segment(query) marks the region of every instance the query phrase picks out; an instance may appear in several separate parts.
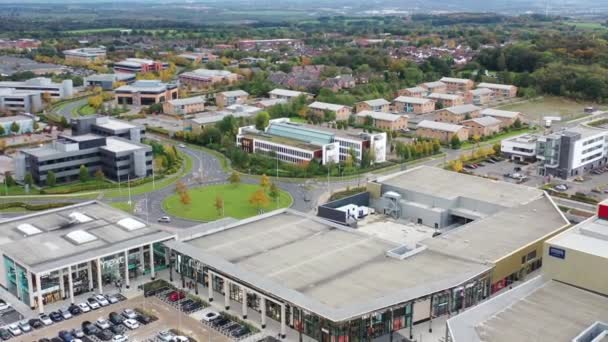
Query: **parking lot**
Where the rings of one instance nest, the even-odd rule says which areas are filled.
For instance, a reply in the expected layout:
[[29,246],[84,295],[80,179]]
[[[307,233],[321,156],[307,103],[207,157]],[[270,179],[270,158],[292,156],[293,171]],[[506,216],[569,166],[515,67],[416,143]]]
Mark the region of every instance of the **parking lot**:
[[[120,302],[85,313],[79,315],[70,319],[39,329],[18,337],[11,339],[17,341],[38,341],[44,338],[50,339],[58,336],[59,332],[64,330],[81,329],[82,322],[87,321],[94,323],[97,319],[101,317],[107,320],[110,313],[113,312],[119,313],[126,309],[138,309],[159,319],[133,330],[126,329],[126,334],[130,341],[159,341],[157,337],[159,332],[170,329],[176,329],[180,331],[185,335],[190,337],[198,341],[229,341],[228,338],[209,328],[204,326],[198,321],[184,313],[181,313],[171,306],[155,297],[151,297],[145,298],[140,296],[136,298]],[[100,340],[94,337],[89,340],[96,341]]]
[[536,163],[524,164],[517,163],[507,159],[498,158],[491,159],[489,158],[474,165],[471,163],[466,163],[464,170],[473,174],[508,182],[522,184],[533,187],[539,187],[544,184],[544,180],[542,176],[538,176],[537,167]]

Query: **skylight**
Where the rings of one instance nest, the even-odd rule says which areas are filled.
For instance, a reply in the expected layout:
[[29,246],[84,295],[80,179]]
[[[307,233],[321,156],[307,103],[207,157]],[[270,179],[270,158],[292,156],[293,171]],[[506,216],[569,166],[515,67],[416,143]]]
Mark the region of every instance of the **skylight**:
[[144,223],[130,217],[128,217],[120,220],[116,223],[125,229],[129,231],[132,231],[140,229],[145,227],[146,226]]
[[27,236],[29,236],[41,233],[42,231],[36,227],[28,223],[24,223],[17,226],[17,229],[21,232]]
[[66,238],[70,240],[73,243],[77,245],[81,245],[87,243],[97,240],[97,237],[85,231],[81,230],[76,230],[66,234]]
[[69,214],[70,219],[77,221],[79,223],[84,223],[92,221],[93,219],[86,215],[79,212],[73,212]]

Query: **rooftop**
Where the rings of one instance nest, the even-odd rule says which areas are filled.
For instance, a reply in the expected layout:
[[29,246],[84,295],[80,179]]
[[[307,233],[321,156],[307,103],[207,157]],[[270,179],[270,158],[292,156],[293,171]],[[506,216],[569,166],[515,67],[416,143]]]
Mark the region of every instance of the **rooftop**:
[[85,77],[87,81],[108,82],[123,81],[133,79],[135,79],[135,75],[122,73],[117,73],[113,74],[98,74]]
[[421,84],[427,88],[445,87],[446,85],[446,84],[440,81],[436,81],[432,82],[428,82]]
[[469,91],[474,95],[488,95],[493,93],[491,89],[487,88],[479,88]]
[[488,266],[454,257],[450,257],[439,251],[428,249],[403,260],[387,257],[387,251],[395,249],[398,245],[313,217],[287,209],[274,212],[225,226],[200,237],[184,242],[167,242],[168,247],[189,255],[219,271],[250,285],[285,299],[303,308],[333,320],[338,321],[364,314],[456,285],[488,270]]
[[488,88],[493,89],[491,88],[498,89],[509,90],[513,87],[515,87],[513,85],[499,84],[482,82],[477,85],[477,88]]
[[139,92],[143,91],[152,92],[161,92],[167,90],[168,84],[164,83],[159,80],[139,80],[129,85],[124,85],[116,89],[115,88],[115,92]]
[[0,117],[0,122],[4,122],[2,123],[9,122],[17,122],[25,120],[30,120],[28,121],[34,120],[33,117],[28,116],[24,115],[16,115],[14,116],[4,116]]
[[230,91],[226,91],[219,93],[227,97],[233,97],[246,96],[250,96],[248,95],[250,94],[243,90],[234,90]]
[[[5,254],[35,272],[47,272],[69,265],[73,265],[102,256],[113,254],[128,248],[132,248],[168,239],[174,236],[161,230],[160,226],[153,224],[146,224],[122,211],[96,201],[92,201],[61,208],[49,210],[0,221],[0,249]],[[139,229],[129,229],[132,225],[125,225],[127,217],[132,222],[137,222]]]
[[481,115],[484,116],[502,117],[505,118],[517,118],[517,117],[522,114],[520,112],[510,111],[500,110],[491,108],[487,108],[480,111]]
[[177,99],[167,101],[171,104],[175,106],[186,105],[196,104],[205,103],[205,98],[202,96],[197,96],[193,97]]
[[94,56],[107,53],[105,47],[98,47],[96,48],[81,48],[68,50],[64,50],[63,53],[66,55],[90,56]]
[[101,149],[116,153],[127,152],[138,150],[146,147],[150,149],[152,148],[148,146],[143,144],[133,142],[133,141],[121,138],[115,137],[107,137],[105,145],[101,147]]
[[431,102],[431,100],[430,99],[415,97],[399,96],[392,101],[397,102],[407,103],[420,104],[425,104]]
[[283,137],[297,140],[319,146],[333,142],[334,135],[314,128],[307,127],[302,124],[287,122],[271,122],[266,132],[270,135]]
[[413,93],[422,92],[426,92],[426,89],[422,87],[419,86],[415,86],[415,87],[406,88],[405,90],[406,90]]
[[196,77],[210,78],[211,77],[226,77],[234,74],[229,71],[224,70],[202,69],[197,69],[189,72],[185,72],[179,75],[179,76]]
[[424,128],[442,131],[452,132],[456,132],[460,130],[461,129],[465,128],[464,126],[448,123],[434,121],[428,120],[424,120],[420,122],[419,122],[416,128]]
[[365,103],[369,105],[370,106],[380,106],[389,105],[390,103],[390,102],[384,99],[375,99],[371,100],[363,101]]
[[548,241],[549,245],[562,247],[571,250],[575,250],[583,253],[597,256],[603,258],[608,258],[608,220],[593,216],[570,229],[554,237]]
[[342,109],[347,106],[336,104],[327,103],[321,102],[316,101],[312,103],[307,107],[322,110],[324,110],[337,111]]
[[262,132],[244,131],[243,136],[248,138],[280,144],[294,147],[309,151],[316,151],[321,149],[320,144],[315,143],[298,139],[291,138],[288,135],[284,136],[268,134]]
[[369,111],[365,110],[360,112],[356,114],[358,117],[364,117],[371,116],[373,119],[385,121],[396,121],[400,119],[404,116],[407,118],[409,116],[405,115],[394,114],[382,112]]
[[464,84],[465,83],[471,82],[471,80],[469,79],[458,78],[446,77],[442,77],[440,80],[441,82],[458,83]]
[[425,97],[432,99],[451,100],[456,100],[462,98],[462,96],[453,94],[437,93],[433,93],[429,94]]
[[538,140],[539,136],[535,134],[523,134],[521,135],[516,136],[509,138],[503,140],[508,141],[510,141],[522,143],[534,143]]
[[126,121],[114,119],[107,116],[103,116],[96,119],[95,125],[99,127],[114,131],[127,130],[138,127],[138,126]]
[[501,124],[501,121],[490,116],[485,116],[483,117],[475,118],[468,120],[463,121],[463,123],[470,122],[474,122],[484,127],[496,126]]
[[306,93],[298,91],[296,91],[290,90],[277,88],[269,92],[269,94],[273,95],[289,97],[297,97],[301,95],[306,95]]
[[446,108],[445,109],[453,114],[462,115],[476,111],[480,110],[481,108],[471,104],[466,104],[462,105],[454,106]]
[[583,124],[565,129],[564,131],[556,132],[558,134],[563,133],[567,134],[568,133],[576,133],[581,135],[581,138],[586,138],[601,134],[606,134],[607,131],[605,129],[593,127],[586,125]]

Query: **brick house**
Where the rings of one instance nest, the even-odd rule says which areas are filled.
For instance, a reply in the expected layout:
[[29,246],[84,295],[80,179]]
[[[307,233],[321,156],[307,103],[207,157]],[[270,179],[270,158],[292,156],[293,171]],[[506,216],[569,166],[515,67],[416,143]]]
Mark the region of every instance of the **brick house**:
[[215,95],[215,100],[217,107],[224,108],[234,104],[245,104],[250,94],[242,90],[234,90],[232,91],[228,91],[220,92]]
[[445,83],[438,81],[434,81],[436,82],[430,82],[422,83],[419,87],[425,88],[428,92],[429,93],[446,93],[447,91],[447,86]]
[[490,89],[493,93],[494,98],[513,98],[517,96],[517,92],[518,88],[516,86],[510,85],[501,84],[487,83],[483,82],[478,84],[477,89],[484,88]]
[[465,93],[465,103],[470,104],[479,105],[483,105],[488,103],[492,100],[493,96],[492,90],[485,88],[478,88],[469,91]]
[[427,89],[424,88],[420,86],[416,86],[416,87],[401,89],[398,91],[398,96],[419,97],[423,97],[428,93]]
[[473,89],[475,85],[473,81],[469,79],[457,78],[448,77],[444,77],[439,80],[443,83],[447,85],[447,92],[454,93],[460,92],[464,93]]
[[384,112],[388,113],[390,110],[390,102],[384,99],[376,99],[372,100],[362,101],[355,104],[355,108],[357,113],[365,110],[379,112]]
[[477,136],[482,137],[492,135],[497,133],[500,131],[500,127],[501,121],[492,117],[486,116],[462,121],[462,125],[469,128],[469,132],[470,136]]
[[380,129],[392,131],[399,130],[403,130],[407,129],[408,121],[408,116],[406,115],[394,114],[382,112],[362,111],[356,114],[356,122],[361,125],[365,124],[368,117],[372,117],[373,127]]
[[422,98],[418,97],[399,96],[393,100],[393,108],[395,112],[409,113],[418,114],[422,114],[431,112],[435,110],[435,102],[429,99]]
[[471,104],[466,104],[457,106],[445,108],[438,111],[436,119],[437,121],[442,122],[455,124],[459,124],[463,121],[469,119],[476,118],[480,117],[480,108]]
[[465,141],[469,139],[469,128],[464,126],[441,122],[432,121],[428,120],[423,120],[417,125],[416,132],[416,136],[420,137],[433,139],[437,139],[443,143],[449,143],[454,135],[458,136],[461,141]]
[[501,121],[501,128],[508,127],[514,124],[514,122],[518,119],[522,120],[523,114],[520,112],[500,110],[491,108],[481,110],[480,115],[483,117],[492,117],[500,121]]
[[465,99],[462,96],[454,94],[436,93],[432,93],[428,95],[427,94],[426,98],[432,100],[437,103],[441,105],[442,108],[444,108],[462,105],[465,103]]
[[308,106],[309,110],[315,115],[322,117],[325,111],[329,111],[334,113],[337,121],[343,121],[347,120],[352,113],[352,108],[348,106],[336,104],[327,103],[315,101]]

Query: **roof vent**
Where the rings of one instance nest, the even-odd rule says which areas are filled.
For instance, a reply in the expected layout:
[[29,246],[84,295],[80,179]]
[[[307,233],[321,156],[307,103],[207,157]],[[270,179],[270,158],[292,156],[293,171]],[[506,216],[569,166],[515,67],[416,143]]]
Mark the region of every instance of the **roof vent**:
[[97,240],[97,237],[88,232],[81,230],[75,230],[65,235],[66,238],[76,245],[80,245],[88,243]]
[[428,248],[424,245],[417,244],[413,246],[402,245],[387,251],[386,254],[389,257],[401,260],[408,258],[417,254]]
[[42,232],[40,229],[28,223],[24,223],[17,226],[17,228],[19,231],[27,236],[30,236],[38,234]]
[[73,221],[76,223],[84,223],[89,222],[94,220],[90,217],[86,215],[79,212],[73,212],[68,215],[71,221]]
[[571,340],[574,342],[599,342],[608,340],[608,324],[602,322],[596,321],[577,336]]
[[116,223],[128,231],[132,231],[140,229],[145,227],[147,226],[143,223],[137,220],[130,217],[128,217],[120,220]]

